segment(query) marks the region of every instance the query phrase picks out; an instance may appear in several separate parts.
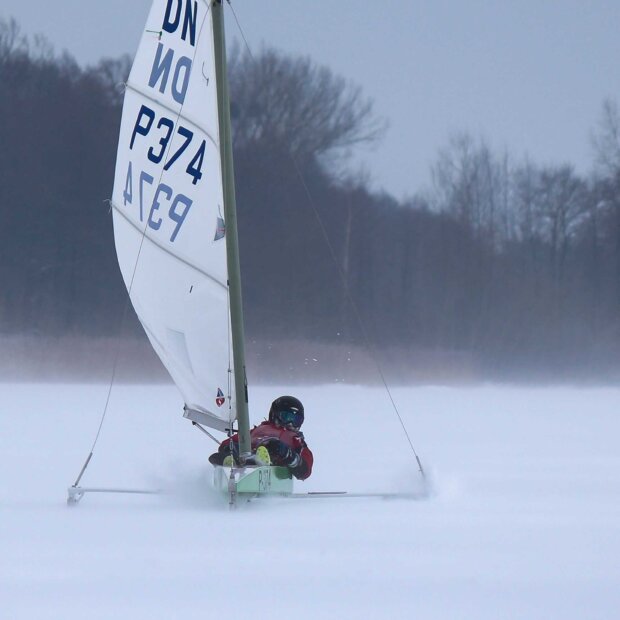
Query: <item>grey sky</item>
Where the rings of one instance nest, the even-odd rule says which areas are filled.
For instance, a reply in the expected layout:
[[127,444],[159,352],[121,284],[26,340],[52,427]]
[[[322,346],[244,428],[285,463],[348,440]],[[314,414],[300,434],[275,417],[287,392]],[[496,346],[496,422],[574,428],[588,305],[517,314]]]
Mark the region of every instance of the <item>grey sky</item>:
[[[429,166],[451,133],[461,129],[485,136],[494,147],[506,147],[519,158],[526,154],[539,163],[573,162],[581,172],[590,169],[592,154],[589,137],[598,120],[603,99],[610,96],[620,100],[620,2],[599,0],[523,0],[519,1],[447,0],[330,0],[232,0],[251,47],[257,50],[263,41],[286,51],[307,54],[363,87],[365,93],[375,101],[376,111],[391,122],[388,134],[374,152],[361,153],[359,158],[376,184],[399,197],[416,192],[429,182]],[[83,64],[95,63],[101,57],[135,51],[151,2],[147,0],[62,0],[53,4],[46,0],[1,0],[0,17],[14,16],[27,34],[43,32],[58,49],[66,49]],[[238,31],[230,13],[226,21],[229,39]]]

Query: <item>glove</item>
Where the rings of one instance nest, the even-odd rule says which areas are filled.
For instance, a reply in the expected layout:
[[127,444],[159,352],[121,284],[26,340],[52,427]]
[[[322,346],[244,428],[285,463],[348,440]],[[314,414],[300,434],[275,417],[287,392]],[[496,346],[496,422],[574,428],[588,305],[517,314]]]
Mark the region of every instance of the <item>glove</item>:
[[284,442],[272,437],[260,443],[265,446],[269,452],[271,459],[284,464],[290,459],[290,449]]
[[293,468],[298,466],[301,460],[300,455],[296,453],[283,442],[275,438],[271,438],[262,443],[267,449],[273,462],[276,464],[288,466]]

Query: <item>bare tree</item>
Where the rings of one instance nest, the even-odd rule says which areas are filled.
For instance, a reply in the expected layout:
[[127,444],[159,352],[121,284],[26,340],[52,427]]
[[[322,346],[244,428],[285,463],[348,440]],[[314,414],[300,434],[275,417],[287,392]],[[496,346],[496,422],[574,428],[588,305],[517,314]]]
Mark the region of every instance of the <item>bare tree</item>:
[[334,164],[346,157],[352,147],[376,142],[383,134],[387,124],[374,116],[372,101],[364,98],[360,88],[333,74],[330,69],[317,65],[308,58],[288,56],[271,48],[265,48],[256,57],[237,51],[231,55],[230,67],[235,147],[243,147],[261,142],[273,148],[283,149],[299,160],[315,159]]
[[602,242],[608,253],[609,261],[613,275],[615,307],[616,313],[620,307],[620,110],[616,101],[609,99],[604,102],[602,112],[597,131],[592,137],[597,159],[599,177],[596,181],[600,199],[597,205],[597,215],[602,238]]
[[540,170],[538,174],[535,211],[542,236],[549,245],[551,262],[554,278],[557,283],[561,283],[564,277],[566,257],[570,242],[586,219],[588,214],[587,189],[586,183],[574,173],[572,166],[565,165],[557,167],[547,167]]
[[516,216],[517,239],[530,247],[533,242],[544,243],[548,239],[547,228],[548,222],[544,221],[546,211],[543,205],[541,174],[541,169],[526,158],[524,163],[515,168],[512,173],[514,193],[514,209]]
[[6,20],[0,19],[0,65],[4,64],[10,59],[17,55],[21,55],[25,58],[28,52],[28,40],[22,35],[21,30],[15,19]]
[[446,148],[440,150],[438,158],[432,169],[433,182],[435,193],[434,207],[438,210],[448,212],[467,225],[478,235],[495,246],[513,235],[513,225],[509,159],[507,153],[498,158],[482,138],[477,142],[468,134],[462,133],[453,136]]
[[593,134],[592,139],[593,145],[595,150],[597,163],[600,169],[605,176],[615,176],[620,170],[620,112],[617,102],[611,99],[608,99],[604,101],[601,115],[597,131]]
[[94,74],[100,80],[104,87],[111,103],[115,105],[121,105],[124,95],[124,86],[128,79],[131,68],[132,60],[128,53],[117,58],[103,58],[95,67],[90,69],[90,72]]
[[49,66],[55,59],[54,49],[48,38],[42,34],[35,34],[30,41],[23,33],[19,25],[14,18],[7,20],[0,19],[0,66],[6,65],[10,61],[32,62],[36,64]]

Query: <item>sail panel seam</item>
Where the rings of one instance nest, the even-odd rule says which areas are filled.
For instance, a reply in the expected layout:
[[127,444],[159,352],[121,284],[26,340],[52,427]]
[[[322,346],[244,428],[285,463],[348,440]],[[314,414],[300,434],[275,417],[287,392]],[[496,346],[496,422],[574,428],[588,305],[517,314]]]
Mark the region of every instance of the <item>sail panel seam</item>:
[[187,122],[204,133],[204,134],[218,151],[220,147],[213,136],[197,121],[190,116],[186,115],[181,111],[177,111],[171,106],[148,93],[147,91],[135,86],[128,81],[126,84],[126,89],[131,91],[140,96],[158,105],[175,116],[177,117],[177,124],[179,119],[181,119]]
[[148,240],[170,256],[198,272],[225,290],[227,290],[227,285],[205,271],[189,260],[181,256],[174,253],[163,244],[155,239],[140,227],[119,208],[116,204],[111,201],[110,203],[115,212],[117,213],[147,240]]

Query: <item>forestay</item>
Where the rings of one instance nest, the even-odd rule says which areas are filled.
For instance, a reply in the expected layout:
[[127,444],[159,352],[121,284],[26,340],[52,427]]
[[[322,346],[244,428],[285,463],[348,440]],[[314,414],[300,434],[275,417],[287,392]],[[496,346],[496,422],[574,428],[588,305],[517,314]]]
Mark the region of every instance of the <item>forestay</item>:
[[114,230],[119,264],[134,307],[152,345],[183,395],[187,408],[206,413],[209,426],[222,429],[229,427],[235,416],[234,393],[228,300],[224,213],[211,11],[209,3],[203,0],[155,0],[129,78],[124,103],[113,194]]

